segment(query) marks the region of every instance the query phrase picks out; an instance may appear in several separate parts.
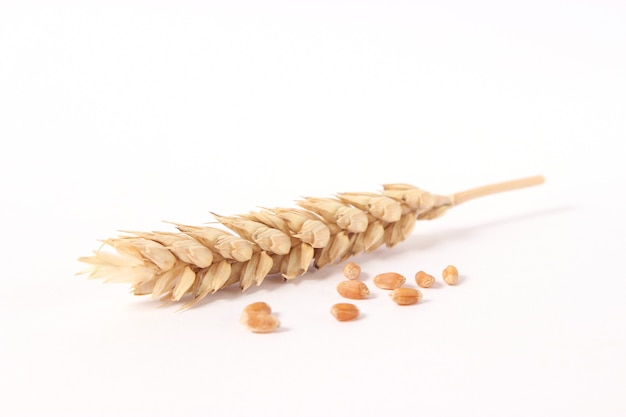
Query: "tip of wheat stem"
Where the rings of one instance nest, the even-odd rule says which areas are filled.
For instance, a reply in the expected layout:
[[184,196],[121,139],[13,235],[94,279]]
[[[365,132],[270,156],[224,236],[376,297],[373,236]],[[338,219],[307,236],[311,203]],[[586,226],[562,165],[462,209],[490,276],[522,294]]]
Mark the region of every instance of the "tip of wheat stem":
[[451,205],[458,205],[467,201],[477,198],[489,195],[528,187],[543,184],[545,181],[545,177],[541,175],[537,175],[535,176],[528,177],[497,183],[491,184],[456,193],[449,196],[452,203]]

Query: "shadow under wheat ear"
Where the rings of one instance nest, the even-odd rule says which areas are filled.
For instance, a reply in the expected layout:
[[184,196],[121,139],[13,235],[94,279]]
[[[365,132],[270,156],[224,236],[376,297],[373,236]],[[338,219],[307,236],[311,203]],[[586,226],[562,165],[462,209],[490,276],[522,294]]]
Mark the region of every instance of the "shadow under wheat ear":
[[[381,193],[359,192],[341,193],[331,198],[305,198],[297,202],[297,208],[272,208],[235,216],[213,215],[224,228],[175,224],[177,232],[151,232],[123,231],[124,235],[103,240],[101,247],[90,256],[78,258],[89,266],[79,273],[110,282],[130,283],[135,295],[149,295],[166,303],[187,300],[182,309],[191,307],[208,295],[232,284],[238,284],[244,291],[252,285],[260,285],[267,275],[279,273],[288,280],[304,274],[312,263],[317,268],[336,263],[363,252],[372,252],[383,244],[391,248],[411,234],[417,220],[431,220],[442,215],[451,207],[473,199],[495,193],[541,184],[545,181],[542,175],[494,184],[449,195],[435,195],[408,184],[386,184]],[[104,247],[111,247],[114,251],[104,251]]]

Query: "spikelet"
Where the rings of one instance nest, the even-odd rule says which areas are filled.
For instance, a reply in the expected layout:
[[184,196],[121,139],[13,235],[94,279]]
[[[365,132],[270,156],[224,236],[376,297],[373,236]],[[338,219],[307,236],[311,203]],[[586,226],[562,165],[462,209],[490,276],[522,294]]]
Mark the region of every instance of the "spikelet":
[[[173,223],[179,232],[147,232],[125,231],[125,235],[103,240],[103,245],[91,256],[78,258],[89,266],[79,273],[111,282],[121,282],[130,284],[135,295],[148,295],[165,303],[187,300],[182,309],[191,307],[207,296],[229,285],[238,284],[243,291],[253,285],[260,285],[268,274],[281,274],[286,281],[305,274],[312,263],[317,268],[336,263],[363,252],[371,252],[383,245],[391,247],[404,240],[411,234],[417,220],[429,220],[442,216],[450,207],[480,196],[544,183],[543,177],[537,176],[482,187],[446,196],[435,195],[408,184],[385,184],[382,193],[341,193],[333,198],[317,198],[309,197],[297,202],[300,208],[273,208],[236,216],[213,215],[225,229],[207,226],[192,226]],[[115,252],[102,251],[103,246],[111,247]]]

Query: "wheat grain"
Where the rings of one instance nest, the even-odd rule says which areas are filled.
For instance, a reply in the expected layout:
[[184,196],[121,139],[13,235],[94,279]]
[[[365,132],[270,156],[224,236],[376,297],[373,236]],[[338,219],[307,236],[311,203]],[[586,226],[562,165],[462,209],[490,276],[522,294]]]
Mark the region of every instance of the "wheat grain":
[[389,295],[392,301],[399,305],[403,306],[415,304],[420,302],[422,298],[422,293],[418,290],[413,288],[405,287],[400,287],[393,290]]
[[275,316],[262,311],[248,312],[243,319],[243,324],[251,331],[255,333],[270,333],[275,331],[281,324],[279,319]]
[[373,279],[374,284],[379,288],[383,289],[392,290],[400,287],[405,284],[406,278],[402,275],[398,273],[392,272],[377,274]]
[[431,275],[423,271],[419,271],[415,274],[415,278],[417,285],[423,288],[428,288],[432,287],[435,281],[435,278]]
[[459,279],[459,275],[458,271],[456,267],[452,265],[448,265],[442,272],[442,276],[445,282],[449,285],[455,285],[457,284]]
[[359,315],[359,311],[357,307],[353,304],[349,303],[336,303],[331,308],[331,314],[339,321],[348,321],[356,319]]
[[385,184],[382,193],[341,193],[335,198],[306,198],[298,202],[299,208],[273,208],[236,216],[213,215],[219,222],[233,233],[218,227],[185,225],[173,223],[179,232],[141,232],[129,231],[118,237],[103,240],[103,245],[112,248],[114,252],[106,252],[102,247],[89,256],[78,258],[89,266],[79,273],[113,282],[123,282],[131,285],[136,295],[149,295],[164,302],[187,300],[182,309],[191,307],[210,294],[237,282],[242,290],[261,283],[269,274],[280,274],[287,280],[303,275],[312,263],[317,268],[336,263],[363,252],[371,252],[383,245],[392,247],[409,237],[417,220],[430,220],[443,215],[450,207],[480,196],[543,183],[543,177],[537,176],[474,189],[446,196],[432,194],[407,184]]
[[354,280],[359,278],[361,271],[361,267],[355,263],[353,262],[349,262],[344,266],[343,271],[344,275],[347,279]]
[[346,298],[353,299],[364,299],[369,297],[370,293],[369,289],[365,283],[361,281],[355,280],[348,280],[342,281],[337,285],[337,292],[342,296]]
[[266,303],[261,301],[259,302],[251,303],[245,307],[242,311],[240,318],[240,324],[246,324],[248,320],[248,316],[251,314],[261,313],[270,314],[272,313],[272,308]]

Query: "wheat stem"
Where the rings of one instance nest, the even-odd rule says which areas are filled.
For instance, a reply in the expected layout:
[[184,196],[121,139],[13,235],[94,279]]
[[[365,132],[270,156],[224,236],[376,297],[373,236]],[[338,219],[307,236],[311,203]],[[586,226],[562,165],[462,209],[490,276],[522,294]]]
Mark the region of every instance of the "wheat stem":
[[493,194],[542,184],[545,182],[545,178],[540,175],[529,177],[492,184],[456,193],[450,196],[453,205],[458,205],[473,199]]

